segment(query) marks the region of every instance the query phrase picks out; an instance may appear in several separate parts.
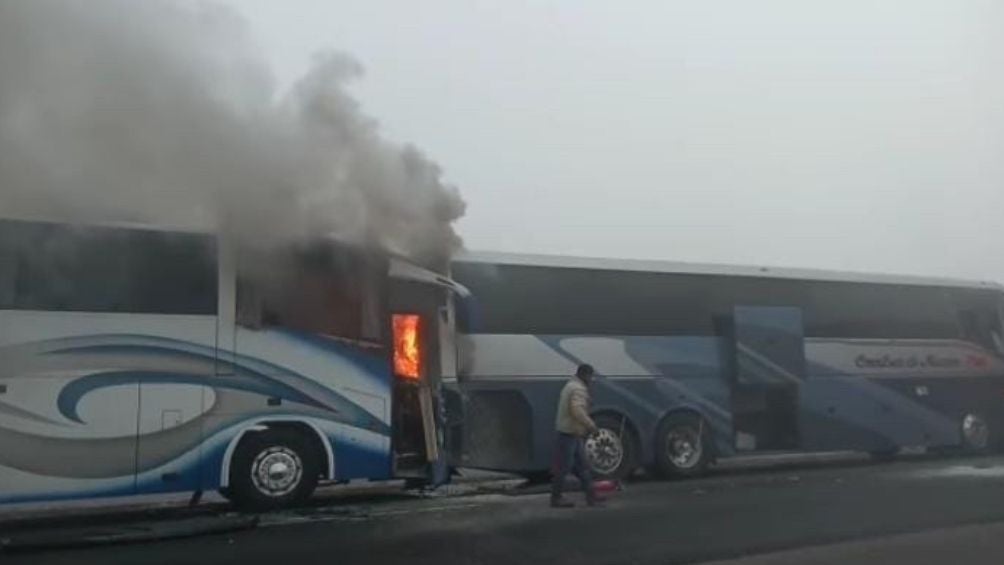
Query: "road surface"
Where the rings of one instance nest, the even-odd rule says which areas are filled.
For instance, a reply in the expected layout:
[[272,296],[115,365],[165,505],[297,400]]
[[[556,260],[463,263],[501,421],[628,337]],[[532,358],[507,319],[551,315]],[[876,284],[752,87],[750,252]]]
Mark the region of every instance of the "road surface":
[[900,560],[895,552],[931,557],[930,547],[952,548],[954,543],[973,554],[1004,550],[1004,499],[1004,457],[900,461],[883,464],[849,464],[820,467],[790,466],[752,472],[729,472],[698,480],[635,483],[615,495],[606,508],[549,509],[546,494],[515,496],[504,494],[367,502],[264,515],[257,530],[145,544],[3,555],[4,565],[27,564],[135,563],[177,565],[191,563],[238,564],[488,564],[539,563],[609,564],[690,563],[741,558],[732,563],[758,565],[793,563],[867,563],[868,555],[882,557],[874,563],[928,563],[920,559]]

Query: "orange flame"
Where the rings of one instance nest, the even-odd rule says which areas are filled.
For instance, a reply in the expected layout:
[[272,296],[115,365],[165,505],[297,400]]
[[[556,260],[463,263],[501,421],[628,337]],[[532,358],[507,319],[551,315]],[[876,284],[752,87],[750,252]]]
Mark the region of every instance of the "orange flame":
[[392,318],[394,341],[394,370],[397,375],[409,379],[420,379],[422,363],[420,341],[420,316],[416,314],[394,314]]

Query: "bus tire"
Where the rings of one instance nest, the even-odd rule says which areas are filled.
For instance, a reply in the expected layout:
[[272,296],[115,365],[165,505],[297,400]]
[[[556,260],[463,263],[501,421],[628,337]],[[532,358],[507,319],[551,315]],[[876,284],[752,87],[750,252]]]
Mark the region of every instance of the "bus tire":
[[593,419],[599,429],[598,433],[586,438],[585,443],[587,457],[593,477],[602,480],[620,480],[628,477],[635,471],[638,465],[638,444],[633,428],[626,422],[626,417],[613,414],[600,414]]
[[667,416],[660,425],[656,437],[655,455],[657,469],[662,476],[677,478],[700,476],[704,473],[712,457],[712,449],[711,434],[703,418],[691,412],[677,412]]
[[993,433],[988,421],[982,414],[975,412],[971,412],[963,415],[960,422],[962,445],[964,452],[972,454],[982,454],[990,452],[992,446],[995,440]]
[[234,503],[242,509],[257,511],[279,509],[300,503],[311,496],[318,483],[320,471],[319,457],[311,441],[298,432],[288,429],[271,429],[248,434],[239,443],[231,461],[230,471],[229,494]]

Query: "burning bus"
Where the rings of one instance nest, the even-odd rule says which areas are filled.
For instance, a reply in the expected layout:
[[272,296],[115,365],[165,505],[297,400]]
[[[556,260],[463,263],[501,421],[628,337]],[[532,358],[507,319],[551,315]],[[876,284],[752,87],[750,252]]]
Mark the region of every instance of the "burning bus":
[[0,221],[0,501],[17,502],[214,489],[247,508],[276,508],[308,498],[319,482],[400,477],[436,485],[448,477],[441,384],[454,370],[451,295],[464,290],[435,271],[371,248],[321,240],[254,249],[237,246],[218,234],[127,225],[85,225],[8,219]]

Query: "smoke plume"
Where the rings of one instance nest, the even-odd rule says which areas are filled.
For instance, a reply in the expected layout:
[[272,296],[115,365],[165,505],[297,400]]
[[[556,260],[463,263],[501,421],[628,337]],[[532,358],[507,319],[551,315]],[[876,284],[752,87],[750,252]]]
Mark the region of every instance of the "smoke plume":
[[345,86],[361,75],[361,67],[349,57],[335,52],[317,56],[310,71],[286,93],[278,93],[269,69],[240,17],[231,10],[208,2],[155,0],[0,0],[0,214],[77,221],[126,221],[227,231],[253,246],[330,235],[352,242],[378,244],[394,252],[438,263],[459,244],[451,223],[463,213],[464,204],[454,188],[442,182],[440,169],[413,147],[394,144],[382,138],[374,121],[363,114]]

